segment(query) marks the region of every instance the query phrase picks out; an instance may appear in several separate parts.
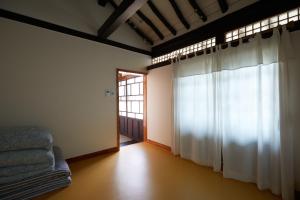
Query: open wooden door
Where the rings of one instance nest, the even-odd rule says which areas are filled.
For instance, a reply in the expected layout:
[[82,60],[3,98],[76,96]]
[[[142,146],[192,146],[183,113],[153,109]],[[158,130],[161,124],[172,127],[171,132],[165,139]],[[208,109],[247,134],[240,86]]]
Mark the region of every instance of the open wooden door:
[[146,92],[145,88],[146,78],[145,74],[138,73],[118,70],[118,121],[120,144],[121,146],[138,142],[144,141],[146,134],[145,128],[146,124],[146,116],[145,118],[146,108],[145,104],[146,96]]

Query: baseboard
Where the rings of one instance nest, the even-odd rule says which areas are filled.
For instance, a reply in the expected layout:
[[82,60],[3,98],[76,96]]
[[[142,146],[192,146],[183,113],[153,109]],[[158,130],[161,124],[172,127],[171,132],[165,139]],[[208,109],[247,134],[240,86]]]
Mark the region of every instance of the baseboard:
[[106,149],[99,151],[83,155],[75,157],[73,157],[65,160],[69,163],[76,162],[82,160],[88,159],[91,158],[105,154],[117,152],[119,151],[119,148],[118,147],[114,147],[112,148]]
[[168,146],[154,141],[147,139],[147,141],[146,142],[153,145],[157,146],[169,152],[171,152],[171,147]]

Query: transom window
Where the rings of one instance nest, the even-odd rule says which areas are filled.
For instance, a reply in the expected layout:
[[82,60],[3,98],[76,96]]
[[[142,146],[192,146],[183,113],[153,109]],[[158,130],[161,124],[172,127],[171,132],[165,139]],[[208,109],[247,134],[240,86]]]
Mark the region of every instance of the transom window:
[[299,19],[300,8],[296,8],[287,12],[268,18],[260,21],[240,28],[226,33],[225,41],[228,42],[242,38],[246,36],[252,35],[259,32],[274,28],[280,25],[284,25],[292,21],[298,21]]
[[[226,43],[241,38],[252,35],[256,33],[277,27],[280,25],[284,25],[290,22],[295,21],[300,21],[300,8],[296,8],[291,10],[272,17],[268,18],[246,26],[228,32],[224,35]],[[172,52],[152,59],[152,64],[156,64],[175,58],[175,57],[185,55],[199,51],[212,47],[216,45],[216,38],[214,37],[198,43],[197,43],[181,49],[176,50]]]
[[166,61],[174,58],[180,55],[186,55],[192,53],[212,47],[216,45],[216,41],[215,37],[206,40],[189,46],[172,52],[156,58],[152,59],[152,64],[154,64]]

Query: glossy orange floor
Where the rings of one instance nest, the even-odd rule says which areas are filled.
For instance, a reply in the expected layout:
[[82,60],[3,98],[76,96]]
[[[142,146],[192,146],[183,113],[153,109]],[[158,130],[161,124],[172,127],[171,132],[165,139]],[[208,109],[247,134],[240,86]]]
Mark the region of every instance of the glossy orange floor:
[[43,196],[37,199],[62,200],[149,200],[174,200],[178,199],[183,200],[246,200],[259,200],[280,199],[266,191],[259,191],[254,184],[246,183],[223,178],[220,174],[213,172],[210,168],[202,167],[191,162],[174,156],[158,147],[145,143],[140,143],[127,146],[121,148],[120,152],[101,156],[86,160],[75,162],[70,165],[73,175],[73,182],[70,187]]

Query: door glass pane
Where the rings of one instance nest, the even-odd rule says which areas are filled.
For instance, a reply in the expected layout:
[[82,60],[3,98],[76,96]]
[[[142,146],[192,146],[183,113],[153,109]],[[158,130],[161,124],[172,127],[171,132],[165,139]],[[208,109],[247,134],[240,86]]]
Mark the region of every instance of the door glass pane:
[[131,85],[127,85],[127,95],[131,95]]
[[119,89],[119,96],[125,96],[125,86],[120,86]]
[[133,101],[132,104],[132,112],[137,113],[139,113],[139,102],[137,101]]
[[119,110],[122,111],[126,111],[126,102],[124,101],[120,101],[119,104]]
[[136,84],[132,84],[132,88],[131,95],[138,95],[139,93],[139,85],[137,82]]

